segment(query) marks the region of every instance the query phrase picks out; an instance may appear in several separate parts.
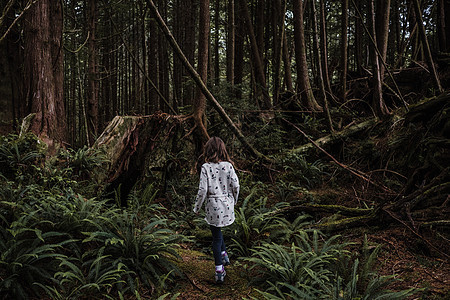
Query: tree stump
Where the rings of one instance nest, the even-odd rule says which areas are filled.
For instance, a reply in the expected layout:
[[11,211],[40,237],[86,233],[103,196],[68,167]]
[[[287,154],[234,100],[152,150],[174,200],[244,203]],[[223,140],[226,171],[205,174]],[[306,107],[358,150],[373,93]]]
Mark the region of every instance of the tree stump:
[[106,154],[108,162],[103,170],[99,174],[97,180],[106,184],[105,192],[109,193],[115,190],[120,191],[120,199],[122,206],[126,206],[128,195],[133,187],[138,183],[147,184],[154,183],[160,190],[164,190],[167,179],[170,175],[168,168],[169,164],[183,148],[190,147],[193,143],[186,139],[184,143],[181,141],[184,131],[180,117],[161,113],[147,116],[116,116],[109,124],[91,148],[101,149]]

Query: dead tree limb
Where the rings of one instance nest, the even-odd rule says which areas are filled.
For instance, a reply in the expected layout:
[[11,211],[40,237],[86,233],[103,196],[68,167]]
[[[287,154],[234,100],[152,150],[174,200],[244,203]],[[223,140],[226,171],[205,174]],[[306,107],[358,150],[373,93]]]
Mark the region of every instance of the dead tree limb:
[[[396,193],[383,185],[375,182],[370,179],[368,175],[363,172],[346,165],[340,162],[330,154],[326,151],[319,145],[320,141],[318,142],[313,140],[305,133],[293,123],[285,119],[282,119],[288,123],[292,126],[302,134],[310,141],[311,145],[310,147],[314,146],[330,158],[339,166],[356,176],[388,193],[394,194]],[[362,130],[358,127],[366,128],[376,123],[376,119],[371,119],[362,123],[368,123],[364,126],[357,126],[361,124],[358,124],[352,127],[357,127],[357,131]],[[332,136],[334,135],[339,136],[334,138],[329,136],[329,138],[334,140],[344,136],[341,134],[338,133],[330,135]],[[299,154],[298,148],[290,151],[292,153]],[[307,145],[303,146],[304,147]]]
[[[368,120],[358,124],[352,126],[339,132],[335,132],[331,134],[313,141],[308,138],[311,142],[294,149],[290,150],[290,153],[295,154],[305,154],[312,149],[317,148],[317,146],[321,147],[325,145],[330,144],[348,136],[350,136],[356,133],[366,129],[376,124],[376,118],[372,118]],[[296,126],[290,122],[286,120],[284,120],[294,126]],[[301,133],[306,136],[303,132]],[[299,130],[298,128],[295,129]]]
[[181,61],[184,66],[188,71],[195,82],[207,99],[225,122],[230,128],[244,146],[255,156],[262,159],[270,160],[267,158],[250,144],[248,142],[242,133],[227,114],[223,108],[220,104],[211,93],[206,86],[202,80],[200,76],[194,68],[189,62],[181,49],[177,43],[174,37],[167,26],[159,13],[157,8],[152,0],[146,0],[147,3],[153,16],[154,16],[158,24],[174,51]]

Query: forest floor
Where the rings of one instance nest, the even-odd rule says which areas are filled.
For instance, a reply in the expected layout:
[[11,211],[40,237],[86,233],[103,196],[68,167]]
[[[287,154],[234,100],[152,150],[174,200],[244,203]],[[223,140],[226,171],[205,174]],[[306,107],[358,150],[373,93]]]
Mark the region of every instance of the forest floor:
[[[438,240],[426,231],[421,232],[422,236],[418,236],[401,223],[392,223],[384,228],[371,226],[354,228],[338,232],[342,236],[343,240],[354,243],[355,248],[362,246],[365,235],[370,246],[382,245],[375,267],[379,275],[394,275],[398,280],[389,286],[389,290],[398,291],[413,288],[417,288],[417,293],[407,299],[450,299],[450,265],[445,255],[448,249],[443,245],[438,245]],[[206,254],[207,247],[201,249],[198,244],[185,244],[178,250],[181,257],[178,264],[184,275],[177,283],[178,287],[176,292],[180,293],[176,299],[264,299],[250,284],[252,273],[244,266],[245,262],[231,256],[232,265],[226,267],[227,275],[224,284],[217,285],[214,280],[214,266],[211,252]]]
[[[444,259],[424,253],[418,253],[423,247],[418,239],[405,228],[392,226],[386,229],[366,234],[370,244],[382,244],[382,250],[378,257],[378,272],[382,275],[395,275],[399,280],[388,288],[395,291],[413,287],[421,290],[409,299],[450,299],[450,264]],[[224,284],[217,285],[214,281],[214,269],[212,256],[196,250],[191,250],[186,245],[178,251],[182,259],[178,263],[185,276],[178,284],[179,299],[263,299],[254,288],[249,285],[251,274],[243,267],[242,262],[234,260],[231,265],[226,267],[227,275]],[[363,243],[360,234],[349,233],[343,233],[346,238],[358,244]]]

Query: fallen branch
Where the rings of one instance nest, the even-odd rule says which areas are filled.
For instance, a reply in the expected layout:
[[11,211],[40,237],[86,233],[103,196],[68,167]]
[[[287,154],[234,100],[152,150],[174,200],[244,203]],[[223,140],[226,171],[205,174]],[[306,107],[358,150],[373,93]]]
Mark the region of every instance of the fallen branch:
[[391,211],[387,209],[383,209],[383,211],[384,211],[388,214],[395,220],[402,224],[414,234],[424,241],[424,242],[436,251],[440,253],[442,255],[448,258],[450,258],[450,255],[446,254],[448,253],[445,253],[435,246],[424,237],[417,232],[414,228],[412,228],[402,220],[396,214]]
[[300,211],[305,212],[321,212],[340,213],[351,216],[362,216],[370,214],[374,212],[374,209],[369,209],[355,208],[338,205],[333,205],[311,204],[306,204],[302,205],[298,205],[285,207],[278,210],[273,213],[279,214],[280,213],[284,215],[287,214]]
[[[356,176],[388,193],[395,194],[395,192],[381,184],[375,182],[370,179],[368,175],[363,172],[346,165],[340,162],[330,154],[321,147],[318,142],[313,140],[305,133],[293,123],[283,118],[284,121],[288,123],[301,133],[310,141],[311,145],[317,148],[325,154],[335,162],[339,166]],[[342,137],[342,134],[337,133],[329,135],[329,139],[337,139],[337,137],[334,138],[330,137],[334,135]],[[362,123],[370,122],[372,125],[376,123],[374,118]],[[289,151],[291,153],[299,153],[294,150]],[[351,127],[359,127],[361,123]],[[367,128],[366,124],[364,127]],[[323,144],[323,137],[322,142]],[[304,147],[307,145],[303,146]]]

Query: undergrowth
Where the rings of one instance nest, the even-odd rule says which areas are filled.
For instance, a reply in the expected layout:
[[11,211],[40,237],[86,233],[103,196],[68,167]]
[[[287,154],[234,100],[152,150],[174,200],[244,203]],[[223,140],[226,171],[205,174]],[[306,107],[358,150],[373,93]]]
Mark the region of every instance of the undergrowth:
[[[139,298],[143,295],[163,299],[170,295],[183,275],[177,265],[179,244],[210,249],[209,230],[202,218],[192,212],[192,204],[198,182],[191,176],[173,176],[167,180],[165,193],[161,194],[158,184],[141,184],[129,194],[126,208],[120,207],[120,192],[116,191],[114,200],[101,195],[102,186],[95,180],[98,170],[106,161],[103,153],[85,148],[63,151],[53,158],[46,158],[45,151],[32,134],[21,137],[11,135],[0,139],[0,253],[0,297],[19,299],[47,297],[54,299],[114,299]],[[312,228],[314,224],[313,218],[305,214],[285,216],[282,211],[295,202],[298,194],[321,184],[323,177],[327,175],[327,167],[320,159],[312,162],[301,156],[292,156],[283,161],[284,171],[271,187],[257,180],[258,176],[248,173],[240,173],[241,195],[235,211],[236,219],[232,226],[224,228],[224,235],[231,238],[228,244],[231,257],[238,259],[249,275],[249,283],[266,299],[403,299],[415,291],[411,290],[392,292],[386,288],[396,279],[391,276],[378,276],[374,264],[380,248],[369,248],[366,243],[358,250],[339,236],[328,236]],[[204,240],[199,238],[201,232],[205,234]],[[268,143],[264,138],[259,142]]]

